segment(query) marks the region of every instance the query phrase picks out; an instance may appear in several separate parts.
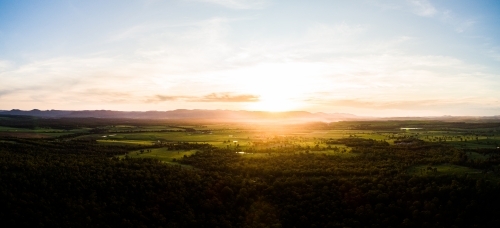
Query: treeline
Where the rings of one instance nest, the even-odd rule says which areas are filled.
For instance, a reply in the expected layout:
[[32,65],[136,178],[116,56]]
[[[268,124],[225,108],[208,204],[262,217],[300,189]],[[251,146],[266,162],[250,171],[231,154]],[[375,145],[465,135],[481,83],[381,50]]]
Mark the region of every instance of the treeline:
[[389,143],[385,141],[380,141],[372,139],[367,139],[352,137],[347,138],[333,139],[326,140],[325,144],[343,144],[349,147],[388,147]]
[[193,122],[185,121],[173,121],[158,119],[151,119],[111,118],[95,118],[91,117],[85,118],[73,118],[69,117],[59,118],[49,118],[15,115],[0,115],[0,126],[30,129],[43,128],[47,128],[69,130],[83,128],[105,128],[105,126],[130,125],[141,127],[141,126],[176,125],[199,125],[199,123],[194,121]]
[[471,120],[466,122],[450,121],[428,120],[392,120],[382,121],[378,120],[376,121],[343,121],[335,122],[327,124],[323,124],[323,129],[338,129],[361,130],[393,130],[398,131],[402,128],[424,128],[421,130],[435,130],[458,131],[463,131],[464,129],[471,130],[480,130],[480,131],[496,129],[500,128],[500,122],[479,122],[476,120]]

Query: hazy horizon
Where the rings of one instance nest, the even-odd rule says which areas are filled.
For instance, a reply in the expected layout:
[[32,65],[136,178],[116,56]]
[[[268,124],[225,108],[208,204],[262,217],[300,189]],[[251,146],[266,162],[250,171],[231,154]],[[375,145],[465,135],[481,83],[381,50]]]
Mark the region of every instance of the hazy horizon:
[[301,111],[331,113],[346,113],[362,116],[388,117],[403,116],[492,116],[500,114],[500,34],[497,28],[500,21],[500,2],[482,0],[478,1],[411,0],[399,1],[373,0],[335,1],[209,0],[139,1],[2,1],[0,5],[0,110],[20,109],[25,110],[78,110],[163,111],[181,109],[272,111]]
[[[20,109],[0,110],[0,115],[4,112],[10,112],[7,114],[12,115],[12,111],[30,112],[34,111],[47,112],[55,111],[58,112],[68,112],[68,114],[72,112],[111,112],[134,113],[140,113],[157,112],[161,113],[183,111],[190,111],[188,118],[206,118],[202,116],[197,117],[194,113],[197,112],[242,112],[259,113],[268,115],[270,116],[260,116],[263,118],[277,118],[290,119],[287,121],[291,121],[295,120],[301,122],[305,121],[310,122],[310,120],[328,122],[334,119],[342,120],[346,120],[350,119],[355,120],[364,120],[387,119],[410,118],[418,119],[422,118],[427,119],[456,119],[456,120],[472,118],[492,118],[499,117],[500,115],[430,115],[426,116],[422,115],[408,115],[404,116],[390,115],[367,115],[343,112],[319,112],[300,110],[278,111],[245,110],[217,109],[183,109],[161,110],[121,110],[99,109],[71,110],[49,109],[34,109],[28,110]],[[295,116],[279,116],[285,114],[307,114],[314,115],[324,115],[322,116],[301,117]],[[242,116],[229,116],[229,118],[238,119],[239,122],[242,122]],[[228,118],[227,114],[212,118],[219,119]],[[144,118],[144,116],[139,117],[124,117],[127,118]],[[254,116],[247,121],[253,122],[252,118],[257,118]],[[112,117],[106,116],[103,118],[110,118]],[[119,116],[118,118],[123,118]],[[209,119],[213,117],[208,117]]]

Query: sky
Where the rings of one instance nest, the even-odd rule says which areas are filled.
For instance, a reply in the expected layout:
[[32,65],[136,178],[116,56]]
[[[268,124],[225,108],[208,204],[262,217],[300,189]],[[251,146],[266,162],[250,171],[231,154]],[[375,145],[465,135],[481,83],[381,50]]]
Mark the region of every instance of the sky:
[[500,0],[360,0],[340,1],[318,0],[305,1],[251,0],[172,0],[114,1],[0,0],[0,110],[20,109],[97,110],[147,111],[151,110],[204,109],[277,111],[303,110],[312,112],[347,113],[363,116],[483,116],[500,115]]

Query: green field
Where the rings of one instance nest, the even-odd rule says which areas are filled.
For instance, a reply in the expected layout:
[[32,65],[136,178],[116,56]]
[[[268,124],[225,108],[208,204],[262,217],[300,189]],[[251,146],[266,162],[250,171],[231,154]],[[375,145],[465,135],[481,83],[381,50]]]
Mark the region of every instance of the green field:
[[21,138],[50,138],[79,133],[84,133],[88,132],[91,128],[79,128],[68,130],[48,128],[32,128],[34,129],[26,128],[18,128],[12,127],[0,126],[0,135]]
[[[172,164],[181,165],[175,162],[175,161],[184,157],[185,156],[189,156],[197,152],[194,150],[184,151],[176,150],[172,151],[167,149],[168,148],[155,148],[157,149],[152,149],[144,150],[141,154],[141,150],[137,150],[129,152],[127,155],[123,155],[119,156],[120,159],[124,159],[125,157],[134,158],[147,158],[156,159],[161,161],[165,163]],[[191,166],[183,165],[181,166],[185,167],[189,167]]]
[[[476,174],[480,174],[481,172],[482,171],[462,166],[447,164],[443,164],[441,165],[431,165],[433,166],[422,165],[412,166],[412,167],[408,169],[408,173],[414,175],[455,175]],[[426,167],[430,167],[437,168],[437,172],[428,171]]]
[[121,140],[103,139],[98,139],[100,140],[95,140],[99,143],[103,144],[122,145],[143,145],[148,146],[153,145],[153,142],[149,141],[135,140]]
[[328,147],[324,140],[352,137],[381,141],[385,141],[392,145],[397,139],[414,138],[428,142],[443,143],[449,144],[461,148],[497,148],[500,143],[500,136],[478,136],[471,140],[472,136],[454,132],[432,131],[421,131],[417,133],[406,130],[399,130],[391,133],[368,130],[301,130],[284,132],[284,130],[268,131],[260,129],[241,129],[235,130],[227,129],[220,127],[219,129],[213,129],[210,133],[190,132],[161,132],[147,131],[125,132],[117,132],[106,135],[90,135],[81,137],[92,137],[99,138],[99,143],[112,143],[108,140],[113,140],[117,143],[122,140],[125,143],[132,143],[137,140],[137,144],[144,145],[148,143],[159,142],[177,142],[208,143],[214,146],[224,148],[232,148],[238,145],[240,149],[245,150],[252,147],[256,147],[260,149],[269,148],[275,148],[294,145],[304,147],[313,147],[317,145],[322,148]]
[[[101,144],[114,145],[124,145],[151,146],[155,144],[172,142],[207,143],[216,147],[243,151],[262,150],[278,150],[285,148],[297,147],[306,151],[331,154],[328,150],[333,147],[337,147],[341,149],[351,150],[342,144],[327,144],[327,140],[346,138],[370,139],[380,141],[385,141],[392,145],[396,141],[410,138],[417,139],[432,143],[447,144],[463,149],[491,149],[500,147],[500,135],[495,127],[489,128],[479,124],[476,128],[467,127],[461,129],[460,126],[467,126],[462,123],[448,123],[428,121],[360,121],[356,122],[344,122],[330,123],[319,128],[306,125],[298,125],[232,124],[215,123],[211,124],[140,124],[132,123],[100,126],[98,131],[90,127],[78,126],[70,130],[56,129],[57,126],[50,127],[18,128],[14,127],[0,126],[0,135],[21,138],[49,138],[80,133],[69,140],[94,140]],[[487,159],[487,156],[472,152],[467,155],[472,159]]]
[[[99,143],[113,145],[136,145],[147,146],[162,142],[174,142],[207,143],[220,148],[238,149],[244,151],[252,149],[277,149],[287,147],[299,146],[307,150],[313,150],[318,147],[324,151],[329,146],[325,141],[331,139],[338,139],[351,137],[381,141],[385,141],[392,145],[397,140],[412,138],[434,143],[442,143],[465,149],[491,149],[500,147],[500,136],[495,128],[460,128],[451,123],[449,127],[438,127],[447,123],[416,121],[401,121],[373,122],[368,121],[352,123],[340,123],[330,124],[330,129],[316,129],[308,127],[236,124],[216,124],[200,125],[196,124],[190,125],[186,124],[174,125],[157,125],[119,124],[101,127],[102,133],[89,133],[92,128],[80,127],[69,130],[50,128],[21,128],[0,126],[0,135],[21,138],[50,138],[81,133],[73,139],[86,139],[95,140]],[[482,154],[472,154],[468,157],[475,159],[486,159]],[[420,128],[422,129],[401,129],[406,128]],[[330,145],[339,147],[344,145]]]
[[[436,175],[434,176],[445,175],[456,175],[467,176],[473,178],[484,179],[500,183],[500,178],[496,174],[490,173],[485,173],[480,170],[467,167],[463,166],[448,164],[442,164],[440,165],[431,165],[433,166],[421,165],[413,166],[407,170],[408,174],[419,176],[431,176]],[[437,172],[432,172],[434,171],[427,170],[427,167],[437,168]]]
[[466,153],[468,157],[469,158],[473,160],[485,160],[489,158],[491,156],[485,155],[484,155],[474,152],[468,152]]

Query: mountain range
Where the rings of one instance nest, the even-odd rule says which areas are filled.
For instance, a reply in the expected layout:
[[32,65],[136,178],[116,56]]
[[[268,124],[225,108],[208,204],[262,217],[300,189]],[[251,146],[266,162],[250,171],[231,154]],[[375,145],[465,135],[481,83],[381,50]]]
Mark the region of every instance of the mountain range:
[[267,120],[271,121],[275,120],[306,121],[334,121],[358,119],[356,115],[344,113],[313,113],[305,111],[272,112],[258,111],[252,111],[216,110],[206,110],[196,109],[192,110],[184,109],[180,109],[168,111],[123,111],[101,110],[80,110],[76,111],[66,110],[41,110],[35,109],[27,111],[27,110],[13,109],[9,111],[0,111],[0,115],[16,115],[31,116],[45,118],[122,118],[145,119],[171,119],[175,120],[188,119],[196,119],[211,120],[226,121],[230,122],[235,121],[258,121]]

